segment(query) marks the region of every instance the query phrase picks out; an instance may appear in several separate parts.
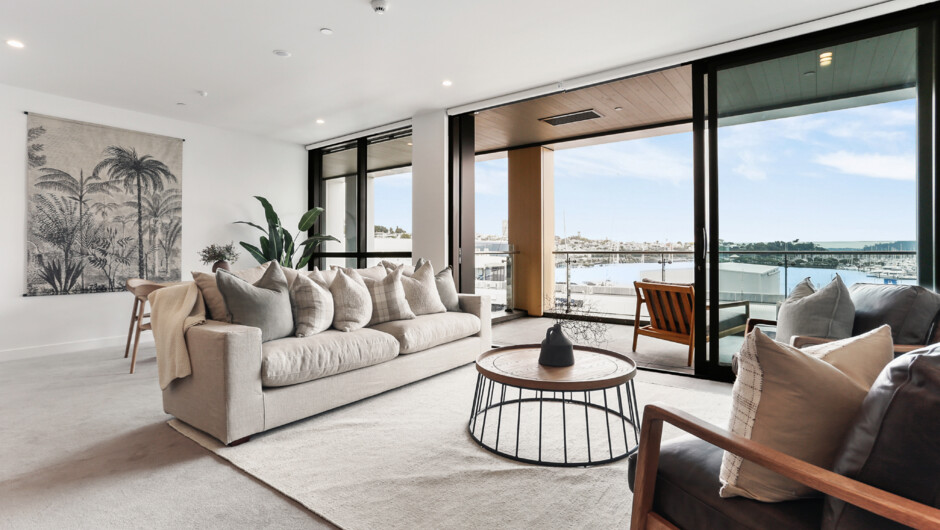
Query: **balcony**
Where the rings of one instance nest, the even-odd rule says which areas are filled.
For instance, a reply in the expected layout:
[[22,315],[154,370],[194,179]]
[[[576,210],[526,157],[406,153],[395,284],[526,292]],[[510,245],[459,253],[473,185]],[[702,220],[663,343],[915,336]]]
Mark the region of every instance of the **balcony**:
[[[826,284],[839,274],[848,287],[856,283],[916,283],[916,253],[912,251],[753,251],[729,250],[719,252],[720,301],[750,301],[751,317],[775,320],[778,306],[797,283],[809,276],[817,286]],[[694,279],[694,253],[680,251],[556,251],[555,312],[587,314],[617,319],[635,320],[636,294],[632,282],[646,279],[678,283],[692,283]],[[643,310],[640,321],[649,317]]]

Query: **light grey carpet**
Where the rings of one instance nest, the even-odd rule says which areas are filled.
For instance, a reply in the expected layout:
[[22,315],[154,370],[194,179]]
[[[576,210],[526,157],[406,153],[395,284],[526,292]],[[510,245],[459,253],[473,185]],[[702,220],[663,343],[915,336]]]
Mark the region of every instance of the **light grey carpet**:
[[120,347],[0,362],[0,528],[24,529],[237,528],[333,528],[297,503],[184,438],[165,424],[170,417],[163,412],[153,347],[142,349],[135,375],[128,374],[129,363]]
[[[627,485],[627,461],[589,468],[552,468],[515,463],[492,454],[475,445],[465,429],[477,374],[472,364],[400,389],[260,435],[245,445],[230,448],[174,419],[169,424],[201,445],[344,529],[444,528],[628,528],[632,498]],[[656,401],[675,405],[714,423],[725,425],[730,405],[731,386],[641,371],[636,389],[641,406]],[[667,427],[663,438],[675,437],[679,432]]]

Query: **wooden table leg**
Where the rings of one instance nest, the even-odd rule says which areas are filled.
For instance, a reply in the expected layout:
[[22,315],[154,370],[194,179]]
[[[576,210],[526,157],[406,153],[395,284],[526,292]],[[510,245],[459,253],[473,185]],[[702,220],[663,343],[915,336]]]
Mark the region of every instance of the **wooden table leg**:
[[124,358],[127,358],[129,354],[132,338],[134,332],[134,328],[137,317],[138,308],[139,300],[135,296],[134,301],[134,305],[132,310],[129,328],[126,345]]
[[133,352],[131,361],[130,374],[134,374],[135,364],[139,346],[139,342],[141,331],[141,326],[146,304],[144,301],[140,301],[135,335],[134,341]]

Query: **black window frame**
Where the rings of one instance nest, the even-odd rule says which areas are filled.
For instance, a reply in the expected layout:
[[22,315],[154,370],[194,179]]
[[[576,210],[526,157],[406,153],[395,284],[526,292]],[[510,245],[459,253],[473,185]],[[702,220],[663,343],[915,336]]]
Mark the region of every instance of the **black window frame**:
[[[357,268],[366,268],[369,259],[380,258],[412,258],[412,251],[390,252],[377,252],[366,248],[368,239],[366,223],[366,214],[368,206],[368,147],[376,143],[411,135],[413,129],[409,126],[375,135],[365,136],[308,151],[308,208],[324,207],[326,196],[325,181],[356,176],[356,251],[336,252],[314,251],[307,269],[319,268],[324,271],[326,258],[355,258]],[[323,172],[323,154],[336,152],[338,147],[348,149],[357,148],[356,174],[332,176],[324,179]],[[321,216],[310,230],[309,235],[322,234],[324,224]],[[390,168],[411,167],[410,165]]]

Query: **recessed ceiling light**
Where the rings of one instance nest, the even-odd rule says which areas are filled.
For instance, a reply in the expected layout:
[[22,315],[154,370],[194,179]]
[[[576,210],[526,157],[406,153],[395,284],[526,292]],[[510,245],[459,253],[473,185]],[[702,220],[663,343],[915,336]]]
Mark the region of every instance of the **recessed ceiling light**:
[[413,143],[412,142],[408,142],[407,145],[409,146],[413,146]]
[[333,34],[333,30],[330,28],[324,27],[319,29],[320,33],[324,35],[331,35]]
[[197,90],[197,94],[201,96],[202,97],[206,97],[209,95],[207,91],[205,90]]
[[272,51],[273,54],[279,57],[290,57],[291,53],[289,51],[277,49]]
[[177,102],[176,105],[179,106],[186,106],[186,103],[184,102]]
[[325,120],[321,119],[316,119],[316,123],[319,124],[325,124]]
[[802,74],[802,75],[808,77],[814,76],[817,73],[814,71],[807,71]]
[[23,48],[26,46],[20,41],[11,39],[6,41],[6,44],[12,47],[17,48]]
[[622,107],[618,106],[613,108],[614,111],[622,111]]
[[447,87],[448,87],[452,86],[453,82],[449,80],[445,80],[442,82],[442,86]]

